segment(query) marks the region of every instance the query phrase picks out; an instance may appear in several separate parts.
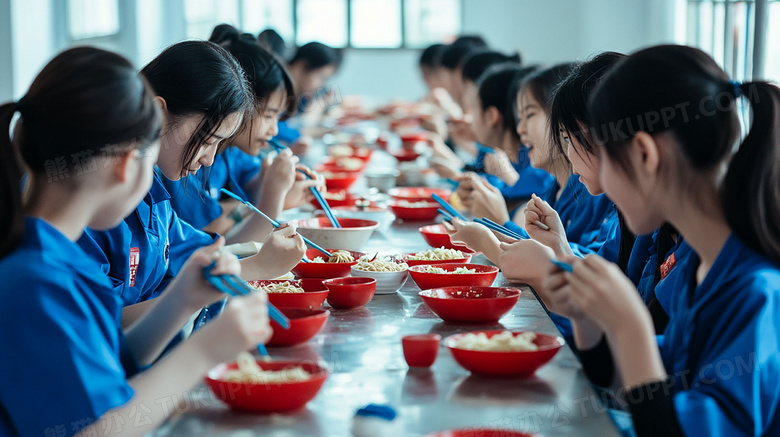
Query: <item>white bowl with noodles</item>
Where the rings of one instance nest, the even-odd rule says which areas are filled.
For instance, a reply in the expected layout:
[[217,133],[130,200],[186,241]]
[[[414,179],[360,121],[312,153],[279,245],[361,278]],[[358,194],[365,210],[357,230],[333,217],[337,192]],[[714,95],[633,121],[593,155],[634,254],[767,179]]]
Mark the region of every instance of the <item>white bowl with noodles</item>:
[[287,223],[297,226],[298,233],[323,248],[332,247],[336,247],[352,251],[359,251],[370,238],[374,230],[378,228],[379,224],[377,221],[348,218],[338,218],[341,228],[334,228],[326,217],[317,217],[308,219],[294,220]]
[[403,269],[399,271],[369,271],[360,269],[361,263],[351,267],[351,275],[354,277],[368,277],[376,279],[376,288],[375,295],[388,294],[396,293],[404,284],[409,274],[407,265],[395,263],[394,261],[387,261],[388,263],[397,264]]

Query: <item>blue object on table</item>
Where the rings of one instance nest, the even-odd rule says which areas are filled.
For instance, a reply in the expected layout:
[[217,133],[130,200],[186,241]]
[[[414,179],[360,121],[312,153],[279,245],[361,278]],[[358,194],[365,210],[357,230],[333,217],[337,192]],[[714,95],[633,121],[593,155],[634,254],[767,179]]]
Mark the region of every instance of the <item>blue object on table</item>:
[[[318,190],[314,187],[310,187],[310,190],[322,208],[331,224],[335,228],[342,228],[333,213],[329,205],[326,200]],[[298,172],[306,176],[307,179],[312,179],[310,175],[301,169],[297,169]]]
[[558,260],[552,259],[551,262],[553,264],[565,271],[568,272],[572,272],[573,268],[571,264],[563,262]]
[[397,412],[392,408],[388,406],[374,404],[370,404],[356,411],[356,416],[369,417],[375,417],[386,420],[390,421],[394,420],[397,416]]
[[462,220],[466,220],[464,216],[458,212],[455,208],[437,194],[433,193],[431,197],[445,209],[452,217],[456,217]]
[[[271,218],[261,211],[252,204],[240,198],[240,197],[226,189],[222,188],[220,191],[229,196],[237,200],[251,208],[252,210],[260,215],[271,223],[273,227],[277,228],[281,226],[281,224],[275,220]],[[326,256],[330,257],[333,255],[327,251],[309,240],[305,237],[301,235],[301,237],[305,243],[316,249]],[[304,258],[303,261],[306,262],[310,262]]]

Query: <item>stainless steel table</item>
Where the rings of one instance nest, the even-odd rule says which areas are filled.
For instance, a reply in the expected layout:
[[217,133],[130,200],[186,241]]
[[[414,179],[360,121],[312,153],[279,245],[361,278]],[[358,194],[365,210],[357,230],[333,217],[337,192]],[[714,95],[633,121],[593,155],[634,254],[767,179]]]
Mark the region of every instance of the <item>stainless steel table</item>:
[[[620,435],[587,380],[568,346],[563,347],[553,360],[529,378],[495,379],[473,376],[454,362],[448,350],[442,346],[437,360],[430,370],[409,369],[403,360],[400,337],[407,334],[434,332],[445,336],[478,329],[520,329],[552,334],[559,333],[531,291],[522,285],[524,292],[515,308],[496,325],[462,326],[445,324],[426,307],[417,295],[419,288],[409,278],[398,294],[377,296],[363,308],[351,310],[333,310],[324,330],[307,344],[288,348],[268,348],[274,358],[315,359],[319,356],[330,366],[332,372],[318,396],[302,410],[288,415],[256,415],[233,412],[217,400],[202,386],[180,396],[184,407],[154,434],[160,436],[259,436],[276,437],[309,436],[349,437],[353,414],[357,409],[369,403],[389,404],[397,410],[406,430],[405,436],[420,436],[429,432],[455,428],[497,428],[534,431],[550,436],[609,436]],[[381,251],[391,253],[410,252],[428,247],[417,230],[421,223],[395,223],[386,234],[375,232],[364,252]],[[508,284],[500,274],[495,284]],[[487,263],[486,258],[479,256],[473,262]]]

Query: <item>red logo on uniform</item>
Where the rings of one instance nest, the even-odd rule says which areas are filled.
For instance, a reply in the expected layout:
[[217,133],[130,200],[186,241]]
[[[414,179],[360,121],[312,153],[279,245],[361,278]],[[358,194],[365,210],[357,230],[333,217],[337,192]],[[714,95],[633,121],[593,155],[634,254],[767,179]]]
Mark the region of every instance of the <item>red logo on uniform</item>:
[[140,255],[139,248],[130,248],[130,273],[129,286],[132,287],[134,286],[136,275],[137,270],[140,263]]
[[674,253],[672,253],[663,263],[660,267],[661,280],[662,279],[664,279],[673,268],[676,262]]

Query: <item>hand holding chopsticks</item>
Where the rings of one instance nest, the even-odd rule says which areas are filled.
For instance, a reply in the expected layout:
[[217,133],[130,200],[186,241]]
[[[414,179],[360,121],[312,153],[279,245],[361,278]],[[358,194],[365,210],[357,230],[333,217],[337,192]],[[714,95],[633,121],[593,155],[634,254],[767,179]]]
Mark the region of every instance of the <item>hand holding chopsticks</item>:
[[[220,191],[225,194],[233,198],[246,205],[256,213],[267,220],[271,223],[273,227],[277,228],[281,226],[281,224],[275,220],[271,218],[264,213],[258,209],[252,204],[244,200],[240,197],[226,189],[222,188]],[[319,246],[315,244],[306,238],[301,236],[304,242],[308,245],[318,250],[324,255],[328,257],[333,255],[327,251]],[[308,262],[308,260],[304,259],[304,262]]]
[[[202,268],[206,280],[219,291],[234,297],[247,295],[255,290],[247,284],[239,277],[235,275],[212,275],[211,272],[216,265],[216,260],[209,265]],[[276,321],[283,329],[289,329],[290,323],[288,318],[269,302],[267,303],[269,316],[272,320]],[[261,356],[268,357],[268,352],[263,344],[258,344],[257,349]]]

